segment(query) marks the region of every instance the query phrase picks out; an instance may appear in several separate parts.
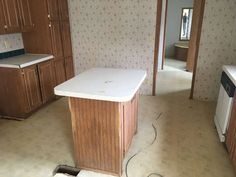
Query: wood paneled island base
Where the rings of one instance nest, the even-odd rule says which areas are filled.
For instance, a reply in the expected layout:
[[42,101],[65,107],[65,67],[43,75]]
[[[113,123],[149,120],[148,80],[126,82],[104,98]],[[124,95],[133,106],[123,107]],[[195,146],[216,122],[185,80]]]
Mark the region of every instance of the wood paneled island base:
[[117,102],[104,101],[87,99],[75,98],[70,97],[69,100],[72,122],[72,127],[74,143],[76,166],[78,168],[108,173],[114,175],[121,176],[122,172],[122,166],[123,158],[127,152],[137,128],[138,95],[136,93],[134,97],[131,101],[123,103]]
[[138,91],[146,76],[146,72],[142,70],[131,70],[107,68],[94,68],[86,71],[58,86],[54,90],[56,95],[68,97],[71,115],[72,126],[74,145],[76,166],[77,168],[110,174],[118,176],[122,176],[122,165],[123,159],[128,150],[134,135],[137,131],[138,101],[139,96]]

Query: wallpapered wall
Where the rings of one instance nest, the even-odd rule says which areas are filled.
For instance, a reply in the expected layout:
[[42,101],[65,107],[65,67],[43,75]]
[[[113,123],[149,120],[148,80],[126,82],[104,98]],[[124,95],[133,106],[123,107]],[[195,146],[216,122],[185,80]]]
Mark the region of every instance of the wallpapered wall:
[[80,73],[89,68],[96,67],[105,67],[126,68],[143,69],[148,71],[147,78],[141,89],[141,93],[150,94],[152,87],[153,62],[155,34],[156,12],[157,0],[76,0],[69,0],[69,4],[71,25],[72,39],[76,73]]
[[[24,48],[23,43],[22,37],[21,33],[18,33],[14,34],[10,34],[4,35],[0,35],[0,53],[10,51]],[[5,46],[5,41],[7,42]]]
[[205,100],[216,100],[218,95],[220,83],[220,79],[222,70],[222,65],[228,65],[232,64],[236,65],[236,4],[236,0],[206,0],[206,3],[204,17],[200,45],[198,62],[197,69],[195,87],[194,94],[194,98]]

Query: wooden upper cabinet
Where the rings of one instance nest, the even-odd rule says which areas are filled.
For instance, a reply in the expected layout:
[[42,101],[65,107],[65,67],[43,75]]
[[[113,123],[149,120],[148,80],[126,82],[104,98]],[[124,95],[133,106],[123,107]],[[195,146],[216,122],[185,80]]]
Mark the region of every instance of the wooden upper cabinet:
[[19,18],[18,9],[18,5],[17,0],[3,0],[3,11],[5,16],[6,28],[6,32],[9,33],[20,32],[21,30],[20,22]]
[[18,0],[19,13],[20,17],[21,26],[22,32],[32,31],[31,30],[33,29],[34,25],[32,21],[31,12],[31,10],[29,4],[29,0]]
[[39,74],[40,83],[42,98],[43,103],[47,103],[46,102],[51,100],[54,99],[55,95],[54,97],[55,78],[53,66],[51,61],[46,61],[48,62],[45,62],[38,64],[38,68]]
[[39,81],[37,67],[36,65],[32,65],[32,66],[27,67],[23,69],[25,81],[26,88],[26,92],[28,96],[28,99],[31,110],[33,110],[37,108],[42,104],[41,95],[39,84]]
[[62,21],[61,23],[62,39],[63,51],[64,57],[71,57],[72,55],[72,48],[71,39],[70,26],[69,21]]
[[0,34],[4,34],[5,32],[5,24],[6,26],[5,21],[3,10],[3,2],[4,1],[0,0]]
[[51,33],[52,50],[52,54],[54,55],[55,59],[59,59],[63,58],[63,49],[61,36],[60,23],[57,21],[51,21],[49,25]]
[[60,19],[64,21],[69,21],[69,14],[68,5],[68,1],[66,0],[58,0],[59,11]]
[[[0,0],[0,7],[1,11],[0,13],[1,17],[0,18],[0,22],[1,26],[0,33],[10,33],[23,32],[30,31],[32,30],[34,26],[32,22],[31,13],[30,11],[29,0]],[[4,31],[2,28],[2,23],[4,23]]]
[[60,20],[59,19],[59,14],[58,1],[56,0],[47,0],[48,10],[48,16],[49,20],[54,21]]

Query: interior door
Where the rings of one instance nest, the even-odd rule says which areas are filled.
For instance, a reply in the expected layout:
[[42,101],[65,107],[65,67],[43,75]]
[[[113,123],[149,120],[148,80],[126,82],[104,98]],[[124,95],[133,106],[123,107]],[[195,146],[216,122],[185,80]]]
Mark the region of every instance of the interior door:
[[31,31],[32,30],[34,26],[32,20],[30,8],[29,4],[29,0],[18,0],[19,8],[20,15],[21,19],[21,27],[23,32]]
[[26,93],[27,93],[30,106],[31,110],[33,110],[39,107],[42,103],[40,90],[38,74],[37,67],[36,65],[32,65],[32,66],[27,67],[23,69],[25,81],[26,89]]
[[4,1],[0,0],[0,34],[4,34],[5,32],[5,20],[3,10],[3,2]]
[[19,19],[18,8],[17,0],[3,0],[3,7],[5,16],[6,26],[6,31],[9,33],[20,32],[21,30]]
[[53,66],[51,61],[46,61],[48,62],[45,62],[38,64],[39,77],[40,81],[40,86],[41,90],[42,98],[43,103],[45,103],[50,100],[51,100],[56,96],[54,96],[55,78]]

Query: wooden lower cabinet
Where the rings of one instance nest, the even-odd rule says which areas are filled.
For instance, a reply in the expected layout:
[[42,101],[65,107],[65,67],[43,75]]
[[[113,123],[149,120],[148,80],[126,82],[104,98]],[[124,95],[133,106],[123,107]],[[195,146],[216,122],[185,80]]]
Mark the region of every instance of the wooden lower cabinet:
[[72,76],[73,78],[75,74],[74,73],[74,68],[73,61],[72,57],[67,57],[65,60],[65,68],[66,78],[67,80],[72,78]]
[[43,104],[53,99],[54,95],[55,77],[52,63],[51,61],[47,61],[38,64],[29,66],[22,69],[14,68],[0,68],[0,82],[2,86],[0,88],[0,116],[14,118],[25,118],[29,116],[32,112],[38,108]]
[[236,92],[234,96],[234,101],[233,103],[231,116],[230,120],[229,125],[226,136],[226,146],[228,151],[234,167],[236,170]]
[[56,86],[55,79],[55,75],[52,63],[51,61],[47,61],[40,64],[38,64],[38,68],[39,74],[40,84],[42,99],[43,103],[45,103],[49,101],[54,99],[55,98],[54,91],[54,87]]
[[55,73],[56,81],[56,85],[58,85],[66,81],[66,77],[65,72],[66,72],[65,70],[65,66],[64,59],[55,59],[54,62]]
[[132,100],[124,103],[106,101],[96,100],[77,98],[69,98],[69,102],[71,114],[72,127],[74,143],[75,156],[76,166],[81,169],[86,169],[94,171],[99,171],[105,173],[121,176],[122,172],[123,158],[127,152],[137,128],[138,94],[136,94]]
[[26,114],[30,112],[30,106],[27,94],[25,83],[25,79],[22,71],[19,69],[11,68],[13,69],[7,68],[0,68],[0,84],[1,82],[0,91],[0,114],[1,116],[22,118],[26,116]]
[[30,111],[31,111],[41,106],[42,102],[41,95],[40,91],[39,78],[37,67],[36,65],[32,65],[32,66],[27,67],[23,69],[23,74],[22,72],[24,79],[25,83],[26,93],[28,98],[28,102],[30,106]]
[[123,142],[124,140],[123,147],[123,151],[124,155],[126,154],[131,144],[134,133],[135,135],[137,131],[137,127],[138,103],[138,94],[136,94],[131,101],[123,103],[123,113],[124,131]]

